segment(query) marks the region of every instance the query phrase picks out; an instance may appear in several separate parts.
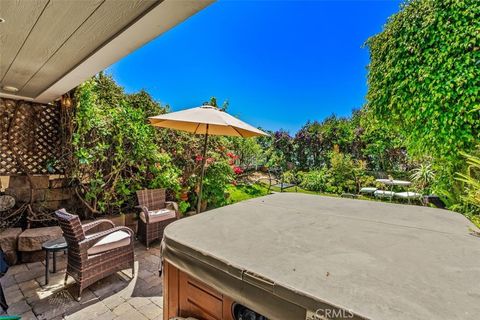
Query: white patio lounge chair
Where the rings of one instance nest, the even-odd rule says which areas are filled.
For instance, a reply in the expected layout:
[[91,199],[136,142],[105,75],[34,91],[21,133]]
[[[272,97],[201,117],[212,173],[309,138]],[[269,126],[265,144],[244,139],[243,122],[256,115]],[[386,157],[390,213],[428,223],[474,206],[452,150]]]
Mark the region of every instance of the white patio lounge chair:
[[409,200],[410,199],[420,199],[422,196],[422,194],[414,192],[408,191],[404,192],[399,192],[394,194],[395,197],[397,198]]
[[374,192],[374,196],[378,198],[389,198],[391,199],[394,195],[395,193],[392,191],[381,190],[377,190]]
[[362,188],[361,188],[359,192],[365,194],[374,194],[374,192],[378,190],[377,188],[373,187],[364,187]]

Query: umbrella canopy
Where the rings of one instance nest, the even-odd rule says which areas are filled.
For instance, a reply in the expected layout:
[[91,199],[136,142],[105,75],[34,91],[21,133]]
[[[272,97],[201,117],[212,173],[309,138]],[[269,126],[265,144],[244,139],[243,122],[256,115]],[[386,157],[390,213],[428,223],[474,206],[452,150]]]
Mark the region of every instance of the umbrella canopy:
[[212,106],[202,106],[189,109],[156,116],[149,118],[151,125],[159,127],[168,128],[189,132],[196,134],[221,135],[228,136],[251,137],[263,135],[267,135],[266,133]]
[[197,213],[199,213],[201,204],[202,190],[206,156],[208,139],[208,135],[222,135],[226,136],[251,137],[263,135],[269,135],[264,132],[244,122],[213,106],[206,105],[203,106],[151,117],[149,117],[151,125],[159,127],[179,130],[189,132],[196,134],[204,134],[205,136],[202,157],[202,165],[201,169],[197,207]]

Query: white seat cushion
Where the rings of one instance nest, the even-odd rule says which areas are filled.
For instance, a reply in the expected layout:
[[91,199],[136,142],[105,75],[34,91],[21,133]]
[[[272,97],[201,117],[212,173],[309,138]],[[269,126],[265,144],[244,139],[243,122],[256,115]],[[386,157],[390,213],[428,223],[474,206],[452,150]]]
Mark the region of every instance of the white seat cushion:
[[413,199],[420,198],[422,195],[420,193],[412,192],[398,192],[400,193],[395,193],[395,197],[403,199]]
[[[153,223],[169,219],[176,217],[176,213],[174,210],[166,209],[162,209],[154,211],[150,211],[148,212],[149,218],[149,223]],[[140,219],[142,219],[142,221],[146,222],[145,215],[146,214],[142,211],[140,214]]]
[[378,190],[377,188],[373,187],[364,187],[360,189],[360,193],[373,193]]
[[374,192],[375,197],[385,198],[389,197],[387,198],[393,197],[395,193],[391,191],[379,190],[378,190]]
[[[98,254],[103,252],[124,246],[129,245],[131,239],[129,233],[124,231],[117,231],[110,234],[103,238],[99,241],[93,246],[87,250],[87,254],[90,255]],[[87,239],[95,235],[96,234],[87,235]]]

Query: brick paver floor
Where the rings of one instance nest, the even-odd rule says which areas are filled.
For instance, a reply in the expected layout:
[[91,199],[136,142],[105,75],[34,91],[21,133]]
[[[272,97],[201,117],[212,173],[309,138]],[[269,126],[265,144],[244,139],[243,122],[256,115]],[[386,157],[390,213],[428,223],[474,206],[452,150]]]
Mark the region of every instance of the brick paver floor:
[[22,320],[41,319],[55,320],[59,319],[84,320],[93,319],[97,320],[118,319],[138,320],[149,319],[162,319],[162,306],[163,302],[162,287],[162,279],[158,276],[159,260],[159,243],[153,244],[148,251],[142,244],[135,242],[135,254],[136,272],[135,277],[131,279],[131,269],[113,275],[100,281],[83,291],[81,301],[77,302],[71,295],[70,291],[73,280],[70,276],[67,288],[63,288],[66,264],[66,256],[58,252],[57,267],[58,272],[50,275],[49,285],[44,285],[44,262],[39,262],[12,266],[4,277],[0,279],[9,305],[8,315],[22,315]]

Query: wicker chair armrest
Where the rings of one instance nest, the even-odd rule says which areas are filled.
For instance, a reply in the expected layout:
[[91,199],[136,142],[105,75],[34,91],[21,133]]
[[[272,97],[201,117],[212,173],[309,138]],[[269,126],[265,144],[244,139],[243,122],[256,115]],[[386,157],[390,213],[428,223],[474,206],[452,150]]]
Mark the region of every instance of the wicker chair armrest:
[[149,222],[149,216],[148,212],[149,212],[148,208],[145,206],[144,206],[139,205],[134,207],[142,211],[143,211],[147,225]]
[[110,220],[106,219],[100,219],[89,223],[85,224],[82,225],[82,227],[85,233],[86,233],[93,228],[94,228],[100,225],[104,225],[108,226],[108,229],[113,228],[115,227],[114,223]]
[[135,207],[135,208],[140,210],[146,213],[147,212],[149,211],[147,207],[145,206],[138,205],[136,206]]
[[112,233],[119,231],[124,231],[128,233],[130,236],[132,244],[134,240],[134,236],[133,232],[130,228],[123,226],[118,226],[111,229],[102,232],[96,233],[78,243],[81,249],[81,251],[87,250],[92,247],[98,242],[105,237]]
[[177,218],[178,216],[179,211],[178,204],[176,202],[172,201],[167,201],[165,202],[167,210],[168,209],[173,210],[176,212]]
[[148,225],[149,221],[149,211],[147,207],[145,206],[144,206],[139,205],[134,207],[140,210],[144,213],[145,219],[145,221]]

